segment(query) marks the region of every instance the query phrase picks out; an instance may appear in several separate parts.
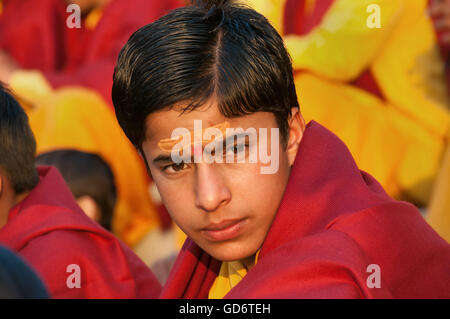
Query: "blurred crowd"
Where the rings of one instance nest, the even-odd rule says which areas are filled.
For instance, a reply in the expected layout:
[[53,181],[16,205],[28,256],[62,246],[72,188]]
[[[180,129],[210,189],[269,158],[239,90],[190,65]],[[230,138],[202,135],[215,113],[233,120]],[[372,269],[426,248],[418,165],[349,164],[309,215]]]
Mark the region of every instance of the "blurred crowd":
[[[283,37],[293,62],[296,88],[302,113],[306,121],[315,120],[328,128],[345,142],[360,168],[375,177],[392,197],[410,202],[420,208],[424,217],[441,236],[450,242],[450,0],[240,0],[265,15]],[[0,80],[12,93],[26,112],[37,144],[36,165],[56,167],[69,187],[79,206],[87,215],[127,245],[156,275],[160,283],[164,283],[186,235],[171,221],[156,188],[148,176],[144,162],[122,131],[115,117],[111,97],[112,78],[116,60],[120,50],[133,32],[175,8],[187,5],[187,0],[0,0]]]

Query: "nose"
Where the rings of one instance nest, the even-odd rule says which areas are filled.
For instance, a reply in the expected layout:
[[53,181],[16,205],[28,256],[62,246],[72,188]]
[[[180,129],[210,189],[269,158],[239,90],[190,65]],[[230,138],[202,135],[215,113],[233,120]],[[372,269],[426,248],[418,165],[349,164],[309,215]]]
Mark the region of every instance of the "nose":
[[199,208],[207,212],[213,212],[225,205],[231,200],[231,193],[226,184],[226,182],[217,167],[214,167],[218,165],[203,163],[198,163],[196,167],[195,196],[196,194],[195,205]]

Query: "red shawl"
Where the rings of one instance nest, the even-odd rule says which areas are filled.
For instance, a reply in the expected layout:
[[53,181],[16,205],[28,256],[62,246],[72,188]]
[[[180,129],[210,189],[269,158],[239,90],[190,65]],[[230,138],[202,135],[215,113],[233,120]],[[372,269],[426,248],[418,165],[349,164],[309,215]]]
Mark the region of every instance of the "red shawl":
[[[450,298],[450,246],[428,225],[415,207],[409,203],[396,201],[387,196],[379,184],[368,174],[359,170],[346,146],[332,133],[314,121],[308,124],[299,148],[287,187],[276,216],[261,249],[258,262],[239,283],[227,294],[226,298],[425,298]],[[220,262],[212,258],[188,238],[177,260],[162,294],[161,298],[206,298],[220,267]],[[374,271],[367,267],[373,263],[380,267],[381,288],[370,288],[367,282]]]

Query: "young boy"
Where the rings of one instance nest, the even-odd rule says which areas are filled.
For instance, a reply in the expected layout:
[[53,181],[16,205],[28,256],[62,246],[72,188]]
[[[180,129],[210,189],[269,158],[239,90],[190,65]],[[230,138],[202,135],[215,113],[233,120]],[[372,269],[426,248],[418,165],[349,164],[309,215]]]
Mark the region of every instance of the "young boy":
[[36,171],[34,158],[36,145],[33,134],[28,124],[28,118],[24,111],[9,93],[0,86],[0,243],[20,254],[37,272],[43,280],[53,298],[153,298],[159,295],[161,288],[160,284],[145,264],[128,248],[111,234],[89,219],[79,207],[63,179],[55,168],[39,167]]
[[160,297],[168,298],[389,298],[450,297],[450,246],[428,226],[414,206],[391,199],[371,176],[357,168],[347,148],[336,136],[314,121],[306,125],[300,113],[293,78],[291,63],[281,38],[265,18],[253,10],[225,1],[201,1],[196,5],[177,9],[134,33],[120,53],[114,74],[113,100],[118,120],[127,135],[144,157],[164,203],[173,219],[188,236]]

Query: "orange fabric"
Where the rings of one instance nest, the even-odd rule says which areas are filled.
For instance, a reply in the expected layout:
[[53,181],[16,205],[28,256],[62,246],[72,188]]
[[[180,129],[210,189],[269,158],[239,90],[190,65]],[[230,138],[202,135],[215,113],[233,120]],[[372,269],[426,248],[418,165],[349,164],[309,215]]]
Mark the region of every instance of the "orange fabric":
[[434,229],[445,239],[450,243],[450,145],[448,145],[441,169],[439,173],[439,177],[436,182],[431,200],[427,217],[427,220]]

